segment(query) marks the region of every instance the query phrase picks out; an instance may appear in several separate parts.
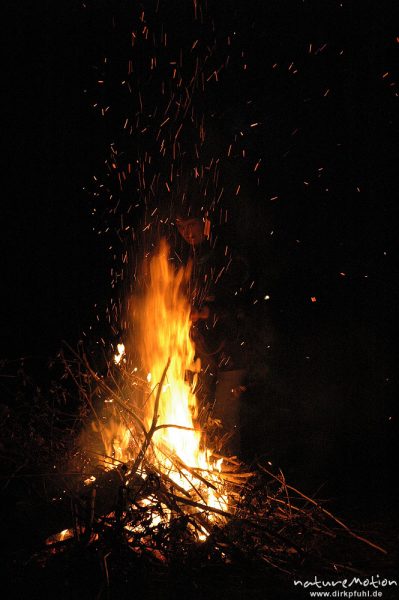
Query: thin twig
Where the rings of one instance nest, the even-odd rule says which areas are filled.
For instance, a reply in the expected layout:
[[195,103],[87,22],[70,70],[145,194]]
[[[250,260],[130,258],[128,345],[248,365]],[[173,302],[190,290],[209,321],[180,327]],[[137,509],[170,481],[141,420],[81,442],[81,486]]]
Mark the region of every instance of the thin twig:
[[[342,528],[351,536],[356,539],[366,544],[380,552],[386,555],[388,554],[387,550],[365,538],[356,534],[342,521],[336,517],[329,511],[323,508],[321,505],[311,498],[310,498],[292,486],[288,485],[287,484],[287,488],[296,493],[319,509],[323,513],[330,518],[335,522]],[[260,465],[258,466],[265,472],[269,475],[281,483],[281,480],[275,475]]]

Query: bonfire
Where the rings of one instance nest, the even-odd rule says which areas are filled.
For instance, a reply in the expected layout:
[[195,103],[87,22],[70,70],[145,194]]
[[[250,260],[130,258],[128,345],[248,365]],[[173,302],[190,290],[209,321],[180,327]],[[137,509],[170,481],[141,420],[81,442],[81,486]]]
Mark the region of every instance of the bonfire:
[[111,553],[114,543],[123,543],[134,556],[148,557],[166,566],[178,558],[185,563],[195,560],[229,564],[245,559],[272,566],[290,574],[314,560],[335,571],[346,568],[329,550],[321,560],[320,553],[326,543],[344,534],[385,554],[384,549],[352,531],[316,500],[287,484],[283,473],[267,462],[249,468],[236,458],[215,452],[212,440],[204,434],[204,420],[200,422],[196,390],[200,384],[200,367],[190,335],[190,304],[185,292],[190,274],[189,267],[176,270],[170,261],[168,245],[163,240],[154,256],[149,259],[144,288],[130,302],[130,316],[135,325],[134,342],[119,345],[106,375],[98,375],[83,351],[78,362],[84,375],[78,382],[70,364],[65,360],[66,368],[79,384],[81,397],[91,410],[91,423],[83,436],[83,447],[74,455],[80,474],[69,487],[72,504],[71,525],[46,540],[52,552],[64,544],[105,545]]

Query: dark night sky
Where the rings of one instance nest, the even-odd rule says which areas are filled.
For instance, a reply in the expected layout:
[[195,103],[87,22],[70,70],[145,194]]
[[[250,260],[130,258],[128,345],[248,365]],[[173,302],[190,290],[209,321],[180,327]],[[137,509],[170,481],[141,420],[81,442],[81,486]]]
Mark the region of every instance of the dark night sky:
[[[264,3],[254,2],[244,9],[236,3],[226,2],[232,8],[230,21],[238,25],[251,72],[246,78],[247,97],[253,99],[252,113],[234,119],[243,121],[257,118],[263,124],[251,141],[250,151],[267,165],[259,196],[264,199],[264,229],[274,230],[273,267],[266,265],[265,278],[271,273],[279,300],[285,305],[287,287],[292,287],[293,305],[307,304],[310,295],[321,294],[328,308],[335,307],[335,293],[340,300],[346,286],[352,289],[361,305],[382,328],[392,309],[395,194],[397,99],[393,68],[397,44],[389,10],[377,9],[370,2],[355,10],[350,3],[329,2],[321,12],[313,2],[293,2],[282,8],[278,2]],[[49,351],[65,336],[72,341],[91,318],[91,306],[106,293],[109,272],[101,267],[107,251],[91,230],[89,199],[82,190],[104,160],[108,137],[83,92],[91,83],[93,67],[98,65],[111,36],[109,23],[112,17],[112,2],[90,2],[85,10],[81,3],[24,2],[9,7],[4,21],[8,36],[6,71],[6,159],[3,163],[3,245],[6,330],[14,341],[3,338],[3,355],[10,346],[12,352]],[[238,106],[245,96],[233,87],[226,86],[217,101]],[[218,26],[227,28],[224,11],[214,10]],[[297,75],[291,75],[287,68],[293,60]],[[348,274],[345,282],[338,280],[340,271]],[[255,224],[254,233],[262,237],[263,231]],[[280,196],[271,209],[269,199]]]
[[[229,80],[216,101],[234,109],[233,127],[245,127],[254,120],[263,122],[250,139],[249,156],[262,158],[263,169],[252,226],[256,250],[265,254],[259,270],[259,291],[271,295],[270,315],[275,350],[270,362],[275,373],[274,395],[281,398],[299,395],[303,404],[312,396],[309,413],[317,409],[338,419],[349,404],[353,423],[366,405],[372,424],[383,435],[397,386],[396,347],[393,330],[397,301],[394,262],[397,158],[398,88],[394,70],[398,47],[391,3],[294,1],[290,2],[211,2],[217,25],[224,30],[237,27],[249,67],[244,86]],[[95,319],[94,303],[105,304],[110,294],[107,242],[92,231],[91,200],[83,190],[104,161],[111,133],[89,105],[93,87],[93,71],[114,39],[110,32],[114,1],[59,2],[25,0],[8,6],[2,23],[7,35],[5,70],[2,79],[6,86],[5,132],[2,185],[2,294],[4,300],[1,355],[7,358],[26,355],[51,356],[63,338],[74,344]],[[247,97],[253,101],[246,115],[237,109]],[[176,0],[174,14],[178,16],[183,3]],[[185,12],[175,25],[185,28]],[[329,404],[338,395],[336,409]]]
[[90,49],[84,38],[84,26],[80,29],[80,8],[76,4],[61,2],[56,7],[48,2],[35,3],[23,2],[9,8],[5,24],[9,40],[7,50],[7,128],[6,161],[3,173],[7,194],[2,204],[5,220],[2,254],[6,257],[3,277],[6,305],[4,313],[7,338],[3,337],[2,355],[21,355],[33,353],[52,353],[62,338],[76,339],[88,316],[95,297],[96,280],[102,277],[97,245],[93,234],[82,188],[97,158],[96,153],[100,141],[83,96],[83,87],[90,63]]

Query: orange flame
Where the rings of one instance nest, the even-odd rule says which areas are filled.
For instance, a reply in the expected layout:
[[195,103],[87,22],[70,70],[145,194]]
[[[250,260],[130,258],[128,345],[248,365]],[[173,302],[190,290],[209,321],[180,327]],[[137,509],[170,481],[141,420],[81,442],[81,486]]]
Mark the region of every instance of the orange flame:
[[[190,306],[185,290],[188,284],[192,266],[182,267],[176,271],[169,259],[169,249],[167,243],[162,239],[157,253],[150,261],[146,290],[137,314],[139,326],[138,342],[142,368],[151,375],[148,380],[153,386],[150,398],[146,405],[145,418],[145,426],[149,429],[155,420],[158,428],[152,437],[156,447],[155,456],[173,481],[187,490],[193,485],[203,487],[193,473],[207,471],[207,479],[217,488],[221,487],[216,473],[221,470],[221,461],[211,462],[209,450],[201,448],[201,432],[196,421],[198,411],[197,400],[194,392],[200,367],[200,360],[195,358],[195,347],[190,335],[191,322],[190,317]],[[209,506],[225,509],[228,502],[210,487],[202,492]],[[168,455],[179,459],[191,472],[183,470],[183,474],[173,469],[172,462],[167,459]],[[166,365],[169,365],[163,383],[162,380]],[[191,385],[187,380],[188,372],[191,372]],[[157,395],[159,400],[158,407],[156,403]],[[162,390],[157,389],[162,383]]]
[[116,466],[122,462],[129,460],[132,458],[131,454],[129,450],[131,434],[129,428],[122,422],[113,416],[106,421],[106,423],[100,423],[99,425],[94,422],[92,424],[93,431],[98,432],[101,436],[105,451],[105,456],[106,458],[105,465],[112,466]]
[[143,368],[151,374],[150,380],[154,386],[150,401],[147,404],[145,417],[146,425],[150,427],[154,414],[155,400],[165,367],[169,360],[170,362],[163,388],[160,392],[157,419],[157,426],[166,426],[156,431],[153,439],[156,444],[161,444],[178,457],[189,466],[197,466],[200,454],[200,431],[196,429],[194,421],[197,415],[197,404],[193,389],[197,380],[194,374],[192,386],[186,380],[187,371],[198,373],[200,366],[199,360],[195,361],[195,348],[190,336],[190,306],[184,291],[190,272],[190,268],[180,268],[176,273],[168,259],[169,252],[165,241],[161,241],[159,252],[151,259],[149,281],[139,315],[139,350]]

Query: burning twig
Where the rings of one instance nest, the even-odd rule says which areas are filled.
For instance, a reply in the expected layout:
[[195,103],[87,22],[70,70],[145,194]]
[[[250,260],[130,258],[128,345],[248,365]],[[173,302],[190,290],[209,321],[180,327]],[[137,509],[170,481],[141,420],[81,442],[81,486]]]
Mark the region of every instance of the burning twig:
[[132,469],[133,473],[137,471],[144,457],[151,442],[151,440],[156,430],[156,424],[159,416],[158,413],[160,396],[167,372],[169,368],[170,362],[170,357],[168,360],[163,372],[161,380],[159,383],[155,403],[153,414],[152,423],[149,431],[145,435],[145,440],[136,460],[133,465]]

